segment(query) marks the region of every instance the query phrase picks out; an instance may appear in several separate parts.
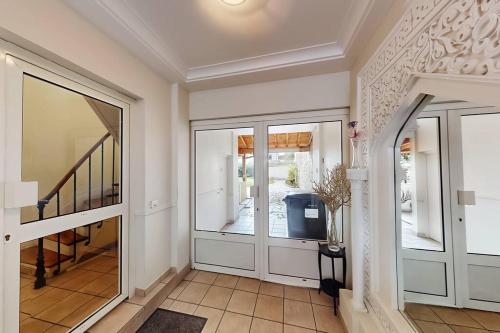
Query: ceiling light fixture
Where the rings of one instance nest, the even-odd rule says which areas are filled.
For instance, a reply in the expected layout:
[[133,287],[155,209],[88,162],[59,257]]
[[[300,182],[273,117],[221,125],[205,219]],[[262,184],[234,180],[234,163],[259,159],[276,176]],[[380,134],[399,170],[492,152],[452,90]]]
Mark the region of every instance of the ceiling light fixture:
[[221,0],[224,4],[232,6],[235,6],[243,4],[246,0]]

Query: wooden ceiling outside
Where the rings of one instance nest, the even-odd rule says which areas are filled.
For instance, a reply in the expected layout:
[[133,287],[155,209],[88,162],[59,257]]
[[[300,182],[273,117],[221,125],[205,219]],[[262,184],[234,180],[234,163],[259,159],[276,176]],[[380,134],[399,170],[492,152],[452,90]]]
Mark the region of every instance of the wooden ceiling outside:
[[[293,151],[309,151],[312,141],[312,132],[293,132],[289,133],[284,133],[268,134],[268,146],[270,151],[274,150]],[[240,135],[238,138],[238,154],[249,154],[253,153],[254,146],[253,135]]]

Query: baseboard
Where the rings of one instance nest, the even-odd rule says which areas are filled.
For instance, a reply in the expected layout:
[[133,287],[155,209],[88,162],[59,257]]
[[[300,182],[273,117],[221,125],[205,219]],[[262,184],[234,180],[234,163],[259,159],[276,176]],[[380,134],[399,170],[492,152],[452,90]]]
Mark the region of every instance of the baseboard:
[[135,290],[135,295],[142,297],[144,297],[148,295],[156,286],[170,274],[173,272],[175,273],[175,268],[171,267],[145,289],[137,288]]
[[[98,332],[109,333],[110,331],[123,333],[136,332],[151,315],[167,298],[170,294],[191,270],[191,266],[189,263],[177,273],[175,269],[171,268],[149,287],[144,290],[139,290],[144,296],[137,294],[119,305],[89,329],[90,333]],[[124,317],[117,314],[120,313],[127,313],[127,318],[122,318]],[[116,323],[117,315],[121,317],[120,323]],[[131,307],[134,311],[130,311]]]

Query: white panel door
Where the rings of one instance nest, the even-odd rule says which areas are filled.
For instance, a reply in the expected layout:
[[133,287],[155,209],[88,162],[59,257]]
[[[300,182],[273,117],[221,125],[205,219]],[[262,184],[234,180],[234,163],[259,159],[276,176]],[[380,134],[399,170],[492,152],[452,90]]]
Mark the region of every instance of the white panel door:
[[495,108],[474,108],[474,109],[449,110],[450,142],[454,142],[450,147],[451,173],[451,196],[452,200],[457,290],[457,306],[500,312],[500,243],[499,239],[500,231],[500,140],[498,140],[498,130],[500,126],[500,112]]
[[395,150],[396,190],[398,194],[397,225],[399,264],[403,266],[399,268],[401,285],[400,291],[401,307],[406,302],[411,302],[451,306],[455,304],[455,294],[453,248],[450,205],[449,200],[448,152],[447,117],[445,111],[424,111],[417,120],[407,126],[398,139]]

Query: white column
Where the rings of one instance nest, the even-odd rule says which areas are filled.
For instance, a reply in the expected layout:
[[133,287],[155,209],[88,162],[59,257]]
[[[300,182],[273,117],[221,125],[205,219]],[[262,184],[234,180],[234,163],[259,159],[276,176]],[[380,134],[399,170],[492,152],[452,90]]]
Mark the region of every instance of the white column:
[[364,304],[364,280],[363,264],[364,260],[363,255],[364,230],[363,223],[363,192],[362,194],[363,183],[367,181],[368,177],[368,169],[347,169],[347,176],[351,183],[351,239],[352,273],[353,305],[353,310],[366,312],[366,308]]

